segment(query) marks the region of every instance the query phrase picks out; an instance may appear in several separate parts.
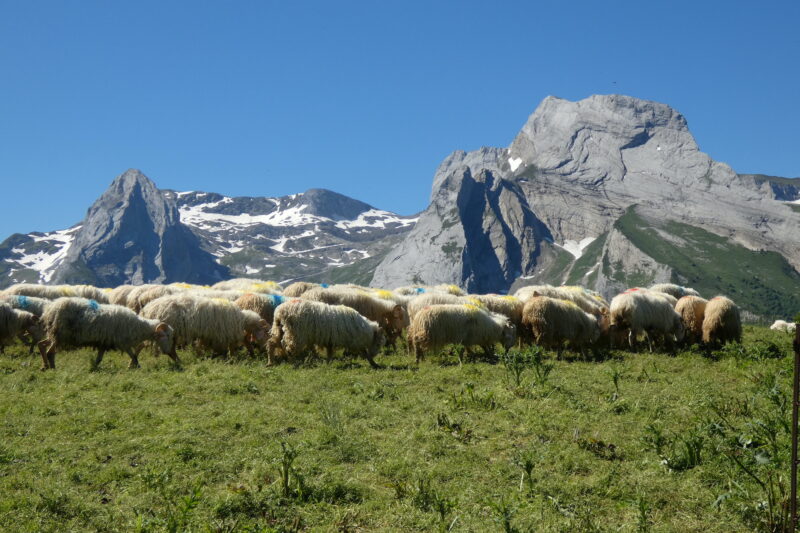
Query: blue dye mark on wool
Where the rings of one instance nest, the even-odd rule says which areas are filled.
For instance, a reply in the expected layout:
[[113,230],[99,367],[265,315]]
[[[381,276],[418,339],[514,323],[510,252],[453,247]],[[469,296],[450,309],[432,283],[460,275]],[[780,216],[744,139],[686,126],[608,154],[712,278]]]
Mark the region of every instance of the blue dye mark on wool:
[[419,287],[415,289],[417,294],[422,294],[426,292],[424,288]]
[[329,286],[330,285],[326,283],[322,283],[321,286],[323,288],[328,288]]
[[95,300],[92,299],[88,301],[88,305],[91,309],[95,311],[99,310],[100,304]]
[[271,301],[273,308],[275,308],[285,302],[285,298],[281,295],[270,294],[268,296]]
[[20,296],[17,296],[17,305],[19,309],[27,309],[29,305],[29,301],[27,296],[22,295],[18,295]]

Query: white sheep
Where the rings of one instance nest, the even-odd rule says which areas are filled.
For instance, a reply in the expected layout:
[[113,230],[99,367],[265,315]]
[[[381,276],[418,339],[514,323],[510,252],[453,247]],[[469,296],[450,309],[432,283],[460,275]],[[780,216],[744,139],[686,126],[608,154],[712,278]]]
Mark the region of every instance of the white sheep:
[[562,286],[556,287],[549,285],[539,285],[522,287],[516,291],[514,296],[521,300],[523,303],[536,296],[545,296],[562,300],[571,301],[577,305],[584,311],[599,317],[608,311],[608,303],[597,293],[586,289],[580,286]]
[[549,349],[555,349],[560,357],[565,344],[569,342],[570,347],[585,353],[586,349],[600,338],[601,330],[598,320],[594,315],[585,312],[574,302],[543,296],[536,296],[531,298],[525,303],[522,313],[522,322],[525,332],[530,334],[534,343]]
[[415,355],[415,359],[418,363],[427,351],[438,350],[448,344],[462,344],[470,354],[472,346],[480,346],[488,356],[496,343],[501,343],[507,351],[516,341],[516,332],[514,327],[506,316],[489,312],[475,305],[469,304],[443,304],[428,306],[416,313],[408,329],[408,338],[409,348]]
[[[26,311],[34,315],[38,320],[42,315],[47,306],[53,301],[51,300],[31,296],[17,295],[0,296],[0,302],[5,303],[13,308],[22,311]],[[35,347],[43,338],[44,333],[42,326],[38,324],[26,330],[20,332],[18,336],[21,340],[29,345],[29,352],[32,353]]]
[[101,303],[108,303],[108,294],[102,290],[92,286],[86,285],[57,285],[53,286],[47,285],[21,283],[10,286],[3,293],[7,295],[20,295],[38,297],[52,300],[63,297],[79,297],[93,299]]
[[708,301],[698,296],[688,295],[680,298],[674,307],[676,312],[680,315],[685,331],[687,341],[692,344],[699,342],[702,338],[702,327],[706,308]]
[[147,304],[141,311],[141,317],[159,320],[170,325],[175,331],[176,344],[182,347],[198,342],[201,346],[211,349],[215,355],[224,355],[242,345],[250,348],[252,343],[266,343],[268,324],[257,313],[242,310],[226,299],[210,299],[183,292],[156,299]]
[[243,278],[236,278],[225,280],[212,285],[210,289],[219,290],[232,290],[243,291],[252,293],[275,294],[282,294],[282,288],[279,284],[273,281],[265,281],[257,279]]
[[708,301],[705,311],[702,329],[702,341],[711,348],[731,341],[741,342],[742,328],[739,309],[733,301],[726,297],[722,296],[716,296]]
[[126,307],[109,304],[99,304],[95,301],[74,297],[57,299],[45,311],[41,320],[45,328],[46,338],[39,344],[42,349],[43,369],[55,369],[55,355],[58,350],[88,347],[97,348],[95,366],[99,365],[106,350],[117,350],[125,352],[130,356],[130,368],[139,367],[138,354],[146,341],[154,341],[163,353],[168,354],[177,364],[179,360],[175,351],[173,329],[167,324],[157,320],[150,320],[140,317]]
[[778,331],[790,333],[795,333],[796,329],[796,323],[792,322],[788,322],[783,320],[776,320],[769,328],[774,331]]
[[335,350],[341,348],[347,352],[365,357],[373,368],[379,368],[374,359],[384,342],[384,336],[378,324],[366,318],[352,308],[341,305],[329,305],[318,301],[302,299],[291,299],[277,308],[275,312],[268,347],[269,364],[271,364],[273,356],[283,353],[294,359],[318,347],[325,348],[329,359]]
[[651,352],[654,335],[663,336],[664,342],[679,341],[683,340],[684,330],[680,315],[674,310],[670,300],[646,290],[632,289],[614,297],[611,302],[610,309],[610,327],[618,331],[628,331],[629,346],[633,347],[640,334],[646,334]]
[[14,308],[6,303],[0,303],[0,348],[10,343],[17,337],[22,337],[27,333],[35,342],[40,342],[43,338],[44,334],[39,317],[30,312]]
[[694,289],[680,286],[675,284],[667,283],[653,284],[649,289],[650,291],[659,292],[671,295],[677,299],[679,299],[685,296],[694,296],[698,297],[701,295]]

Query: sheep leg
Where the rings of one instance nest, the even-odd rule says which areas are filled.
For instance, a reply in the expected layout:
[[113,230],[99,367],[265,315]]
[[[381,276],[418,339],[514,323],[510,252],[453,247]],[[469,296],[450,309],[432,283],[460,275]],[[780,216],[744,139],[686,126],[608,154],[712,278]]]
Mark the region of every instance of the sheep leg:
[[98,348],[97,355],[94,361],[94,366],[95,368],[99,367],[100,364],[106,351],[106,349],[102,348]]
[[374,361],[374,356],[369,353],[365,353],[365,356],[371,367],[371,368],[375,369],[379,369],[382,367]]
[[43,340],[38,343],[39,350],[43,363],[41,370],[46,370],[50,368],[50,360],[48,356],[48,352],[50,343],[46,340]]
[[126,350],[131,360],[128,366],[128,369],[139,368],[138,355],[138,350],[133,349],[129,348]]

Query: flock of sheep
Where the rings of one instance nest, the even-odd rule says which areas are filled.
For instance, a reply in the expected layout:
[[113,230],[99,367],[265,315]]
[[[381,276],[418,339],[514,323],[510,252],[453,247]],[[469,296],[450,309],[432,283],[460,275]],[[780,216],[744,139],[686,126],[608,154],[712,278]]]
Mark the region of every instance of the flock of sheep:
[[633,346],[646,340],[652,351],[654,345],[670,348],[682,342],[716,345],[741,339],[740,313],[733,301],[721,295],[706,301],[694,290],[670,284],[628,289],[608,302],[597,293],[579,286],[527,286],[510,295],[471,295],[452,285],[398,288],[392,291],[351,285],[331,285],[297,282],[283,288],[278,283],[238,278],[207,287],[186,284],[123,286],[105,290],[90,286],[17,284],[0,293],[0,347],[20,337],[40,352],[44,369],[54,369],[57,351],[86,347],[97,349],[95,364],[99,364],[107,350],[118,350],[129,354],[131,367],[137,367],[139,353],[148,343],[178,362],[177,348],[192,347],[195,351],[223,355],[243,347],[251,353],[265,352],[270,365],[274,358],[300,358],[324,348],[330,358],[337,350],[365,358],[375,368],[374,358],[385,344],[396,347],[396,341],[405,331],[409,349],[418,363],[426,352],[436,351],[449,344],[462,344],[468,351],[477,346],[490,353],[499,342],[507,350],[516,344],[533,343],[557,350],[560,355],[565,346],[580,351],[600,346]]

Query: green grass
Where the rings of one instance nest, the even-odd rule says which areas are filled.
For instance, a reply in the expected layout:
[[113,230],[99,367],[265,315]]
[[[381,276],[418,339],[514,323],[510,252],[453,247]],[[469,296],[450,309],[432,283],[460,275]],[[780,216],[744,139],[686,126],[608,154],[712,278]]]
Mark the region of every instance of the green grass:
[[[695,227],[672,221],[656,223],[641,218],[632,207],[615,223],[615,227],[623,233],[634,245],[658,262],[673,267],[674,282],[693,287],[706,297],[724,294],[730,297],[745,309],[768,318],[792,317],[800,308],[800,274],[777,252],[753,251],[731,242],[724,238]],[[682,240],[684,244],[676,244],[662,238],[659,234],[659,229]]]
[[757,507],[764,498],[758,484],[726,457],[732,448],[762,478],[770,467],[788,477],[786,404],[777,408],[789,390],[791,373],[790,336],[748,326],[743,343],[708,356],[694,349],[676,354],[610,352],[600,363],[537,357],[534,351],[513,354],[499,363],[480,361],[458,365],[455,356],[430,356],[416,369],[405,354],[378,357],[385,369],[371,370],[365,362],[340,360],[268,367],[261,361],[197,359],[185,352],[183,369],[172,369],[165,357],[142,356],[143,369],[126,370],[126,356],[109,353],[98,371],[90,372],[88,350],[59,354],[57,372],[39,372],[39,362],[14,345],[0,361],[0,529],[7,531],[434,531],[452,527],[452,531],[671,531],[738,532],[755,531],[766,514]]

